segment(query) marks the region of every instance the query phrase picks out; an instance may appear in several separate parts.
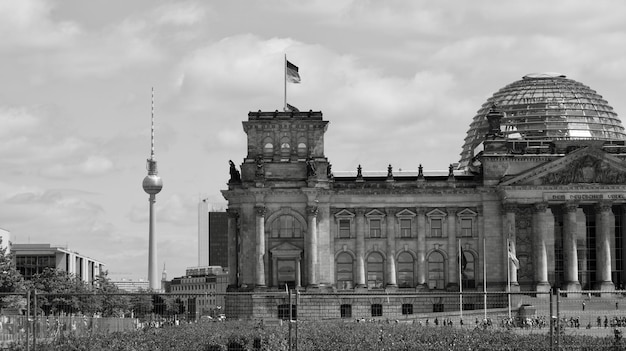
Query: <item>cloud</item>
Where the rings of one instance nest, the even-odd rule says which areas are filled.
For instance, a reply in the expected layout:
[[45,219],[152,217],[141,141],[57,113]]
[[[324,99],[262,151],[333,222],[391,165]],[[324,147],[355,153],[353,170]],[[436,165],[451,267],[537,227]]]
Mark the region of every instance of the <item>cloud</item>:
[[[181,225],[189,225],[190,223],[194,226],[196,225],[195,218],[197,218],[197,202],[194,200],[188,199],[179,194],[175,194],[165,198],[157,196],[157,201],[155,207],[155,217],[159,223],[163,223]],[[129,212],[128,217],[132,222],[139,223],[147,223],[149,219],[149,213],[146,206],[133,206]]]
[[3,39],[0,42],[0,50],[8,50],[18,48],[24,49],[28,48],[49,49],[57,47],[64,47],[72,44],[76,37],[80,35],[81,31],[76,23],[69,21],[55,22],[50,18],[53,7],[49,1],[41,0],[22,0],[18,1],[4,1],[0,2],[0,31],[3,35]]
[[0,145],[0,165],[4,171],[12,174],[31,175],[39,174],[45,177],[59,178],[101,175],[114,170],[114,163],[108,156],[99,154],[100,146],[97,140],[87,140],[74,135],[67,126],[71,124],[71,120],[63,117],[53,108],[19,106],[15,107],[0,106],[0,122],[3,126],[0,132],[3,141]]
[[156,18],[156,22],[163,25],[187,26],[196,24],[202,21],[206,16],[206,10],[197,3],[190,2],[178,3],[168,3],[157,7],[154,11],[154,17]]

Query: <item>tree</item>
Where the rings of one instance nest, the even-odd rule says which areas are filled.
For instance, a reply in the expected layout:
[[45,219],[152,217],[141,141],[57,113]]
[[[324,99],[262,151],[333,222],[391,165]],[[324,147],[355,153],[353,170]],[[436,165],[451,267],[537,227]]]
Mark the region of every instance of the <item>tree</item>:
[[5,308],[13,308],[21,310],[26,307],[26,300],[23,295],[26,291],[23,277],[16,269],[14,258],[14,254],[5,249],[2,243],[2,238],[0,238],[0,292],[3,295],[0,300],[0,307]]
[[153,304],[152,291],[149,290],[139,289],[138,293],[132,295],[131,299],[132,309],[135,316],[140,317],[145,317],[146,315],[150,315],[153,311]]
[[92,293],[86,283],[81,280],[74,275],[65,271],[49,268],[47,268],[41,273],[34,275],[30,282],[30,284],[37,294],[40,294],[37,300],[38,307],[46,314],[67,313],[90,313],[97,309],[97,302],[91,297],[86,294]]
[[122,317],[131,310],[132,304],[129,296],[125,295],[122,295],[122,291],[114,284],[110,280],[108,277],[108,272],[104,272],[98,276],[96,284],[97,288],[97,292],[101,302],[101,312],[103,317]]

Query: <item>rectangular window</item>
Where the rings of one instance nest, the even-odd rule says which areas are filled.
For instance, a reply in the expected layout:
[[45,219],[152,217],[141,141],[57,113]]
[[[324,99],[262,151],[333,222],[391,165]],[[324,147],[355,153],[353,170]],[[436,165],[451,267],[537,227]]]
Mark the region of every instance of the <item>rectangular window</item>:
[[444,304],[442,303],[437,303],[433,304],[433,312],[444,312]]
[[436,219],[431,219],[431,236],[434,237],[442,237],[442,219],[438,218]]
[[411,237],[411,219],[400,219],[400,236],[404,238],[408,238]]
[[[289,320],[289,304],[280,304],[282,305],[278,305],[278,318],[284,320]],[[296,320],[297,318],[297,306],[295,305],[291,305],[291,311],[292,315],[291,316],[292,320]]]
[[339,220],[339,238],[350,238],[350,220],[346,219],[341,219],[343,220]]
[[402,304],[402,314],[405,315],[412,315],[413,313],[413,304]]
[[371,307],[371,316],[374,317],[379,317],[383,315],[383,313],[382,304],[372,304]]
[[473,236],[472,229],[472,219],[465,218],[467,219],[461,219],[461,236],[465,237],[469,237]]
[[371,219],[370,222],[370,237],[373,238],[380,238],[381,236],[381,220],[379,219]]
[[352,308],[351,304],[344,304],[340,305],[340,310],[341,318],[351,318],[352,316]]

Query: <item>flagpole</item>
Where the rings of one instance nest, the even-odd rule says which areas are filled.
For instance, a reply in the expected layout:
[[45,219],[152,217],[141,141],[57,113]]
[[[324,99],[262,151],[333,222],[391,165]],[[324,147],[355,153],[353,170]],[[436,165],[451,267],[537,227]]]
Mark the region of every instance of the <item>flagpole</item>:
[[284,56],[284,107],[283,111],[287,111],[287,105],[286,101],[287,91],[287,64],[286,53]]
[[463,253],[461,247],[461,241],[462,240],[458,239],[458,244],[459,260],[459,292],[460,290],[459,299],[460,317],[462,320],[463,316],[463,303],[462,276],[462,257]]
[[511,318],[511,292],[510,271],[510,256],[509,258],[510,244],[508,237],[507,240],[507,252],[506,256],[507,262],[507,284],[508,290],[507,294],[508,298],[508,313],[509,321]]
[[487,288],[486,261],[486,246],[485,242],[486,242],[485,238],[483,236],[483,289],[484,297],[483,295],[484,311],[484,319],[486,322],[487,318]]

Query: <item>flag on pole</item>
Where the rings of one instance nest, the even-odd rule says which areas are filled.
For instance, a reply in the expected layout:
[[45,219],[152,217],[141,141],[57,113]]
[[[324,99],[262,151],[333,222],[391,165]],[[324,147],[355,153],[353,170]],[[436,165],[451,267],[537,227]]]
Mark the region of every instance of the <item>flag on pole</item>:
[[519,270],[519,261],[513,252],[511,242],[509,242],[508,247],[508,257],[515,266],[517,270],[518,268]]
[[299,68],[295,65],[288,61],[286,61],[286,80],[291,83],[300,83],[301,79],[299,73]]
[[460,258],[461,272],[464,272],[467,266],[467,260],[462,248],[461,246],[459,254]]
[[286,106],[287,106],[286,109],[288,111],[295,112],[299,112],[299,109],[294,106],[287,103]]

